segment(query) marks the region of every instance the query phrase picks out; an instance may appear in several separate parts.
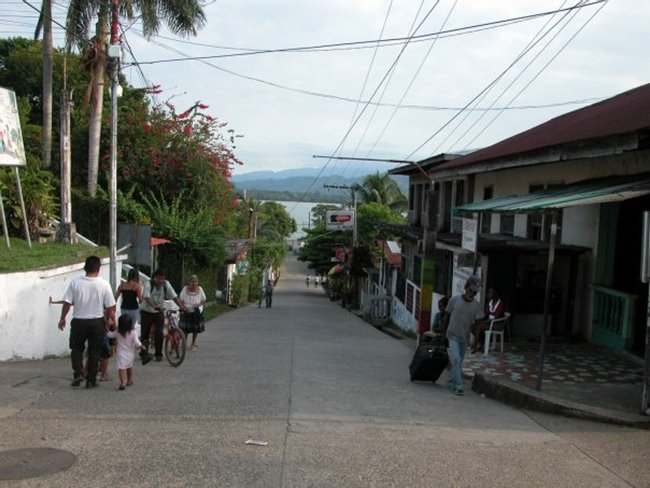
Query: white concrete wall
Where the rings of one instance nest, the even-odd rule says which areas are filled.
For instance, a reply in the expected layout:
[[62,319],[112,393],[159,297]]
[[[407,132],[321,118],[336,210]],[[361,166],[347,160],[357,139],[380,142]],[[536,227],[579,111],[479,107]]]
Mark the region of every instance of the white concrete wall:
[[[0,274],[0,360],[27,359],[41,359],[48,356],[69,354],[69,335],[72,313],[68,313],[68,324],[62,333],[57,327],[60,316],[61,305],[49,305],[49,296],[56,300],[61,300],[68,285],[73,278],[84,275],[83,262],[72,265],[53,269],[14,273]],[[101,276],[109,281],[109,259],[105,257],[102,261]]]

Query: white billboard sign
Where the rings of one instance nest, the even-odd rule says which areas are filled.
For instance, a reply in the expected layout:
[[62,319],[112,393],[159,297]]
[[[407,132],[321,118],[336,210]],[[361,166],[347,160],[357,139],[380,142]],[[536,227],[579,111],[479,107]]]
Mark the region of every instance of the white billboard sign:
[[326,211],[326,230],[354,230],[354,223],[355,219],[353,210],[342,210],[338,211]]
[[24,147],[18,112],[16,97],[13,91],[0,87],[0,166],[26,166],[26,161]]
[[477,247],[478,227],[478,223],[477,219],[469,219],[463,218],[462,221],[463,225],[462,236],[462,240],[461,247],[471,252],[476,253]]

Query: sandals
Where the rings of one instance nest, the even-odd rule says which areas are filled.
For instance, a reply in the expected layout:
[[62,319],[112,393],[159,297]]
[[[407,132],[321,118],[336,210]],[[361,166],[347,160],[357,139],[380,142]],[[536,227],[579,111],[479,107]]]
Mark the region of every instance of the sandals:
[[110,377],[108,376],[101,376],[99,379],[99,381],[103,382],[110,381]]
[[196,351],[198,347],[196,344],[193,344],[191,347],[191,351]]

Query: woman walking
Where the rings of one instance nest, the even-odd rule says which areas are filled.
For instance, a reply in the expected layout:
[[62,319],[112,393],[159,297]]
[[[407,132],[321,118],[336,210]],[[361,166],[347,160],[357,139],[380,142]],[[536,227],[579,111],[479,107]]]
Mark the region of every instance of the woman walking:
[[181,303],[185,306],[185,311],[181,313],[181,327],[186,335],[192,333],[191,351],[195,351],[198,347],[196,343],[197,335],[204,331],[203,307],[206,302],[206,296],[204,290],[199,285],[199,281],[197,275],[191,275],[187,285],[183,288],[179,296]]
[[126,282],[120,284],[116,292],[116,302],[122,295],[121,310],[121,314],[126,314],[131,317],[134,327],[139,323],[139,305],[142,300],[143,294],[143,288],[140,282],[138,269],[134,267],[128,273]]

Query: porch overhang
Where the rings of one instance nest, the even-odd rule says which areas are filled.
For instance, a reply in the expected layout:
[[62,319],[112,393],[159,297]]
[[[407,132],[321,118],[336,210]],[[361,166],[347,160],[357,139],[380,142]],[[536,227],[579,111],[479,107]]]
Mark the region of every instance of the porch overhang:
[[468,204],[453,209],[453,215],[457,217],[471,216],[476,213],[504,213],[508,214],[553,213],[563,208],[615,202],[650,194],[650,174],[645,173],[635,175],[615,176],[581,181],[526,194],[510,195]]

